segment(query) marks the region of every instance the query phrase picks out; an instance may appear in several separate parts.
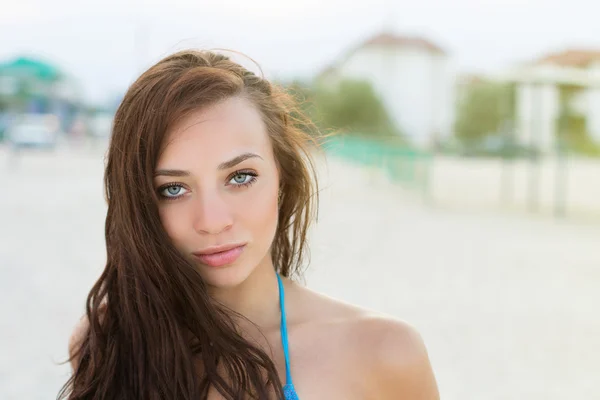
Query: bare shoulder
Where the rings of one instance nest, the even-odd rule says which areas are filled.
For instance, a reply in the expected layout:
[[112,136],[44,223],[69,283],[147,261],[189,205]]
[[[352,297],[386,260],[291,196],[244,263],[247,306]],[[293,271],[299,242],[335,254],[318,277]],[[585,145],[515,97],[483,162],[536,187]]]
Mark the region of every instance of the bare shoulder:
[[439,400],[439,395],[437,385],[423,338],[415,327],[406,322],[321,295],[313,293],[320,313],[325,313],[322,317],[334,324],[340,334],[336,339],[344,342],[344,347],[349,356],[357,377],[361,377],[368,386],[368,392],[378,399]]
[[[68,347],[70,362],[72,367],[75,372],[79,363],[80,350],[85,338],[88,334],[90,328],[90,324],[87,315],[83,315],[76,324],[73,329],[69,338],[68,343]],[[99,313],[101,320],[106,311],[106,304],[102,304],[99,309]]]
[[89,322],[87,316],[83,315],[77,323],[74,328],[71,334],[68,342],[68,346],[70,361],[72,367],[74,371],[76,370],[79,362],[79,351],[83,342],[85,337],[89,330]]
[[371,315],[361,318],[356,327],[363,345],[357,346],[357,352],[365,362],[365,372],[371,378],[372,392],[378,394],[377,399],[438,400],[439,395],[433,371],[430,362],[427,350],[421,335],[414,327],[406,322],[388,317]]

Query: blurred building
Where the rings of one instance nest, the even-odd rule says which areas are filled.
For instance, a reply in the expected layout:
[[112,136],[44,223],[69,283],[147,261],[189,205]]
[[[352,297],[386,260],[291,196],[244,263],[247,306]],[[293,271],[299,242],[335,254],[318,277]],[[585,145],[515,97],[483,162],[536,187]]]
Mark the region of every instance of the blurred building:
[[505,72],[501,78],[516,83],[516,131],[518,140],[522,143],[539,147],[544,151],[551,152],[556,148],[560,131],[567,130],[571,133],[579,131],[593,141],[600,142],[600,50],[584,50],[572,49],[546,55],[531,62],[516,66]]
[[30,114],[52,114],[57,116],[62,129],[67,130],[82,106],[81,91],[77,82],[54,65],[33,58],[21,57],[0,64],[0,120],[5,121],[9,120],[11,115]]
[[381,99],[399,131],[418,145],[427,145],[451,136],[454,119],[455,100],[454,102],[455,71],[449,56],[440,46],[424,38],[403,36],[387,33],[381,33],[364,41],[342,56],[320,74],[318,78],[321,83],[334,86],[344,79],[355,79],[368,81]]

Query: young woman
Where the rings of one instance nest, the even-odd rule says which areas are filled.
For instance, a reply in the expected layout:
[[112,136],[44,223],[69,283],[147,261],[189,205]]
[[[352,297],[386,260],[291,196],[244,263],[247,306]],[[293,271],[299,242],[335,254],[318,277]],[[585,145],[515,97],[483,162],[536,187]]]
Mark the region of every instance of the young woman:
[[310,126],[283,91],[219,53],[204,51],[183,51],[167,57],[150,68],[130,87],[116,114],[105,173],[108,210],[105,229],[107,252],[107,266],[88,296],[86,314],[69,340],[74,373],[58,397],[73,399],[303,399],[377,399],[432,400],[440,398],[422,338],[410,325],[325,297],[293,282],[292,278],[302,264],[309,225],[316,207],[317,184],[311,159],[313,144],[307,131]]

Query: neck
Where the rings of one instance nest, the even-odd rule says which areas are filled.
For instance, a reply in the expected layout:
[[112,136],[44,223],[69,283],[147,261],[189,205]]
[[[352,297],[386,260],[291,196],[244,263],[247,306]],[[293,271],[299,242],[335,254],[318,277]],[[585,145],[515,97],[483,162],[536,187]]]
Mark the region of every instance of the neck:
[[[270,255],[264,261],[260,263],[248,277],[240,284],[234,287],[222,288],[213,288],[210,292],[211,297],[231,310],[241,315],[262,329],[268,329],[274,326],[279,326],[280,317],[279,296],[279,291],[276,272],[275,272]],[[239,321],[243,326],[245,321]]]

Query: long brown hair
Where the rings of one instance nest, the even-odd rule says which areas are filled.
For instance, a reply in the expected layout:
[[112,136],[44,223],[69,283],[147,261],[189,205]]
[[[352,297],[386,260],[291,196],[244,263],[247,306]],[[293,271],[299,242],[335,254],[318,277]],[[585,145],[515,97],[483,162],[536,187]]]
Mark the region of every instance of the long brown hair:
[[104,180],[108,208],[105,226],[107,261],[104,271],[89,293],[86,304],[89,327],[75,355],[79,361],[72,376],[57,396],[62,399],[205,399],[212,385],[225,399],[283,398],[282,386],[273,362],[263,350],[243,338],[236,329],[231,313],[214,303],[207,294],[204,283],[196,269],[174,248],[160,222],[157,205],[158,199],[153,184],[153,174],[166,132],[178,121],[189,113],[234,96],[243,96],[253,102],[262,115],[272,143],[281,178],[281,194],[278,227],[272,247],[273,264],[282,276],[294,275],[303,264],[307,230],[317,206],[317,183],[311,153],[315,138],[307,132],[315,130],[294,104],[294,99],[282,89],[218,52],[206,51],[182,51],[163,59],[146,71],[131,85],[115,115]]

